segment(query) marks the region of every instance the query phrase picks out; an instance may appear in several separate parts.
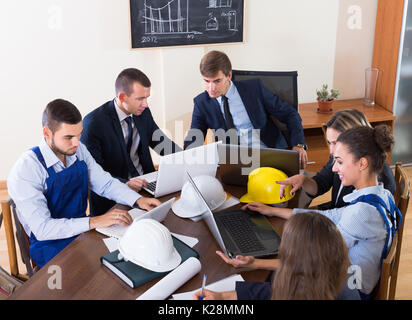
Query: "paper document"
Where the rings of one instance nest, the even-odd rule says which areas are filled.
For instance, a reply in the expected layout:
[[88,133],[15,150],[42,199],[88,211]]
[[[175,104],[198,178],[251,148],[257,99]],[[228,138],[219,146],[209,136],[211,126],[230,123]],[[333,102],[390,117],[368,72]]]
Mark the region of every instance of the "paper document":
[[135,300],[164,300],[174,292],[181,286],[189,280],[201,270],[201,264],[199,260],[193,257],[190,257],[184,262],[149,289]]
[[[205,288],[209,290],[218,292],[231,291],[235,290],[235,283],[238,281],[244,281],[244,280],[241,275],[237,274],[235,274],[221,280],[205,286]],[[194,293],[202,289],[201,288],[200,286],[198,289],[188,292],[177,294],[175,294],[171,297],[175,300],[193,300]]]
[[183,242],[187,245],[191,247],[192,248],[200,241],[196,238],[187,236],[174,233],[171,233],[172,235]]
[[112,237],[107,238],[103,239],[103,241],[110,252],[112,252],[118,250],[118,247],[119,239]]

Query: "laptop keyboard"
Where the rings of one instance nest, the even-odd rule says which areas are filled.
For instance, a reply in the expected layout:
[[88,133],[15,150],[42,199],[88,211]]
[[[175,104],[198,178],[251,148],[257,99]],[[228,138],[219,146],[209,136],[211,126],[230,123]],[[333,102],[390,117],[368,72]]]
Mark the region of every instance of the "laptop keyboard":
[[155,192],[156,188],[156,182],[158,181],[151,181],[153,182],[149,182],[147,186],[147,189],[152,190],[150,191]]
[[223,215],[219,216],[219,220],[230,234],[236,244],[242,252],[250,252],[261,251],[265,249],[265,248],[259,240],[256,235],[252,229],[250,220],[244,215],[240,214],[236,214],[234,215]]

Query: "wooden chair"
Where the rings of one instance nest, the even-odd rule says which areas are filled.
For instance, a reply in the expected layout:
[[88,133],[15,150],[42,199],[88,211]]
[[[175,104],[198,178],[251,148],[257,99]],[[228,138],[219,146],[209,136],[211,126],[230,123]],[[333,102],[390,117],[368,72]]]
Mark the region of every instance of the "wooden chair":
[[403,223],[394,237],[388,256],[383,261],[381,277],[380,281],[373,295],[375,299],[382,300],[394,300],[395,298],[397,280],[400,257],[402,242],[403,232],[410,194],[410,184],[407,176],[400,162],[397,162],[395,166],[395,180],[396,184],[395,203],[401,212],[403,219]]
[[[30,258],[30,245],[28,237],[20,223],[17,217],[16,208],[14,202],[11,199],[7,200],[1,200],[1,209],[4,221],[4,225],[7,243],[10,267],[10,273],[15,277],[24,281],[31,277],[37,268],[35,264]],[[19,273],[17,257],[16,243],[14,235],[14,231],[12,215],[12,210],[13,212],[16,228],[16,237],[18,241],[19,246],[22,260],[26,267],[28,275]]]

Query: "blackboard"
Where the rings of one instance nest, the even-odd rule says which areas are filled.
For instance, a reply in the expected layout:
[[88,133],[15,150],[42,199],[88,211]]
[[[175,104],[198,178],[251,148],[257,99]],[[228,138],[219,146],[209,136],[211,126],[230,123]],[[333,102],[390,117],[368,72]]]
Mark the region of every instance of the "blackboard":
[[243,42],[244,0],[130,0],[131,28],[132,48],[141,48],[188,45],[221,43],[238,42]]

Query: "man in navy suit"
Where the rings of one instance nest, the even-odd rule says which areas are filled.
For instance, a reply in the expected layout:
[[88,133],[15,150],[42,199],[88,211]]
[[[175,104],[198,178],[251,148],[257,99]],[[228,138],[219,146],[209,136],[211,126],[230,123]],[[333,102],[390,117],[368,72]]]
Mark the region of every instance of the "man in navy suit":
[[[285,123],[290,134],[290,142],[292,149],[299,152],[300,164],[301,168],[305,168],[307,161],[306,145],[300,115],[292,106],[282,100],[263,85],[259,79],[255,79],[231,82],[232,68],[230,60],[225,53],[218,51],[211,51],[202,58],[200,65],[200,72],[203,78],[206,90],[194,98],[194,106],[191,127],[185,139],[184,148],[190,148],[203,144],[208,129],[214,129],[215,140],[223,140],[227,143],[238,143],[253,146],[286,149],[288,145],[281,131],[271,119],[271,115],[281,122]],[[222,131],[227,135],[222,139]]]
[[[159,128],[152,117],[147,100],[150,95],[151,82],[143,72],[133,67],[122,71],[118,76],[115,83],[116,97],[91,112],[84,118],[83,123],[84,130],[81,139],[97,162],[114,177],[125,183],[132,189],[138,192],[143,186],[147,186],[147,181],[138,177],[141,175],[155,171],[149,148],[151,148],[161,155],[169,154],[182,149],[169,139]],[[92,192],[90,196],[90,211],[92,215],[100,215],[109,210],[115,203]]]

